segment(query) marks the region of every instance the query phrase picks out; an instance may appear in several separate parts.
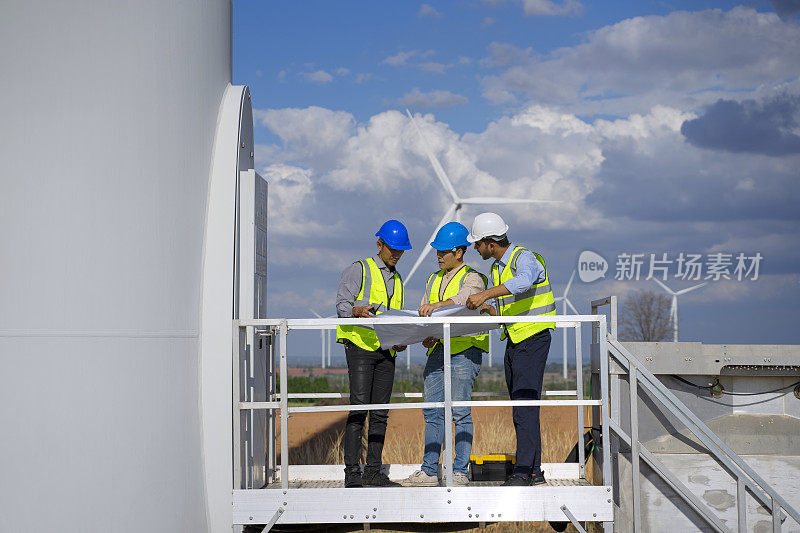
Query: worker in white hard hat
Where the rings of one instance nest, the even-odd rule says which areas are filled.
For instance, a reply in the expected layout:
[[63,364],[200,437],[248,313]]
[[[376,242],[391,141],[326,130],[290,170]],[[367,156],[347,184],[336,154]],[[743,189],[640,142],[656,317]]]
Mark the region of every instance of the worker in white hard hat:
[[[430,275],[426,284],[426,289],[418,311],[419,316],[430,316],[433,311],[441,307],[451,305],[465,305],[468,296],[486,290],[487,278],[464,263],[463,258],[470,244],[467,240],[468,228],[457,222],[449,222],[439,230],[430,245],[436,250],[439,270]],[[486,333],[472,336],[451,337],[451,393],[453,401],[469,401],[475,380],[480,370],[483,353],[488,351],[490,342]],[[425,422],[423,459],[420,469],[411,474],[403,483],[408,486],[439,486],[437,474],[445,431],[444,408],[423,408]],[[469,485],[468,466],[473,442],[473,424],[470,407],[452,407],[452,418],[455,429],[454,435],[453,480],[456,487]],[[442,340],[429,336],[422,342],[428,356],[424,372],[424,402],[444,402],[444,352]]]
[[[471,309],[484,308],[502,316],[544,316],[556,314],[555,302],[550,286],[545,260],[541,255],[522,246],[511,244],[507,236],[508,226],[499,215],[489,212],[480,214],[475,218],[468,238],[484,260],[493,259],[491,270],[492,287],[467,298],[466,306]],[[540,400],[544,371],[551,341],[550,330],[556,326],[551,321],[507,324],[500,339],[507,338],[504,362],[507,386],[511,400]],[[526,407],[514,406],[513,419],[517,438],[516,459],[512,474],[505,482],[505,486],[524,486],[544,483],[545,479],[541,466],[541,437],[539,415],[539,407]],[[493,301],[495,307],[487,306],[489,300]]]

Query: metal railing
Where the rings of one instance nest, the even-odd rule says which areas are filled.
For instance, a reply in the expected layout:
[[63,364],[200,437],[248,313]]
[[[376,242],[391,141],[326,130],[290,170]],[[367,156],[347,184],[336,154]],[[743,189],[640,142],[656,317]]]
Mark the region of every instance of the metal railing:
[[[610,421],[608,415],[608,362],[606,357],[601,378],[601,399],[583,399],[583,372],[580,328],[583,323],[591,323],[596,330],[605,331],[607,318],[602,315],[558,315],[540,317],[482,317],[404,317],[357,319],[253,319],[233,321],[233,385],[234,473],[233,486],[237,489],[255,488],[243,484],[243,479],[253,478],[245,473],[253,465],[242,463],[242,440],[241,413],[262,410],[289,416],[293,413],[369,410],[444,408],[444,420],[452,420],[452,407],[505,406],[577,406],[579,476],[585,477],[584,462],[584,411],[586,407],[600,408],[602,413],[602,433],[607,434]],[[349,395],[337,393],[288,393],[288,335],[291,330],[329,329],[338,325],[419,324],[422,319],[427,324],[442,324],[444,356],[444,402],[430,402],[318,406],[289,406],[289,399],[322,398],[341,398]],[[558,328],[574,328],[576,343],[576,391],[546,391],[543,396],[577,395],[576,399],[538,400],[491,400],[453,401],[451,391],[451,373],[450,336],[451,324],[502,324],[554,322]],[[241,374],[243,366],[241,360],[248,339],[259,336],[278,337],[278,358],[270,357],[271,370],[267,385],[269,401],[261,402],[250,401],[242,397]],[[280,416],[280,479],[282,490],[289,488],[288,416]],[[446,422],[442,467],[445,474],[442,479],[447,487],[453,486],[453,471],[452,425]],[[610,484],[610,449],[603,447],[603,481]],[[422,398],[422,393],[395,393],[394,397]],[[605,336],[599,336],[600,353],[607,353]],[[487,397],[506,394],[475,392],[474,397]],[[276,362],[278,367],[279,391],[274,381]],[[268,481],[274,481],[274,464],[272,474],[268,473]],[[268,443],[268,449],[275,454],[275,446]],[[255,330],[256,335],[247,335],[248,328]],[[245,453],[245,461],[250,462]]]
[[[601,306],[609,305],[611,312],[610,331],[608,331],[608,354],[601,356],[601,361],[608,361],[610,356],[628,374],[629,392],[629,434],[622,426],[618,397],[610,412],[610,429],[631,451],[633,530],[637,533],[642,531],[640,472],[640,460],[644,462],[715,531],[726,532],[730,530],[711,509],[686,487],[668,467],[643,445],[639,439],[638,395],[640,387],[660,404],[662,411],[675,417],[698,438],[715,460],[719,462],[736,481],[737,489],[736,501],[739,533],[747,531],[746,498],[748,492],[772,514],[772,532],[780,532],[784,511],[800,524],[800,514],[740,457],[732,450],[652,373],[616,339],[616,296],[591,302],[592,312],[596,313]],[[604,448],[610,448],[610,443],[604,443]]]

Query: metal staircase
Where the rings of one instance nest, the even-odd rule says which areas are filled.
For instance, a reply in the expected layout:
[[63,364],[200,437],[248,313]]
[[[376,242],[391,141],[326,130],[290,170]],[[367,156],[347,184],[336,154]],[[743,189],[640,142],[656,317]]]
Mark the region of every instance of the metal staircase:
[[[642,465],[646,465],[649,474],[657,476],[702,520],[702,525],[695,523],[698,529],[723,532],[732,531],[729,520],[720,517],[720,512],[688,487],[668,465],[646,447],[639,436],[640,422],[639,406],[647,399],[647,407],[659,416],[665,416],[677,421],[703,445],[705,454],[713,459],[735,484],[736,531],[742,532],[751,530],[780,532],[785,526],[787,531],[800,531],[800,515],[794,506],[774,487],[767,482],[739,455],[735,452],[646,367],[645,362],[636,357],[616,339],[615,324],[616,311],[612,309],[612,329],[606,334],[608,351],[606,355],[597,351],[598,344],[593,344],[593,370],[600,372],[601,362],[609,357],[611,403],[609,424],[612,437],[611,442],[603,444],[611,447],[611,457],[620,458],[620,452],[629,459],[630,473],[630,486],[620,476],[619,458],[614,469],[614,488],[615,512],[619,531],[652,531],[656,526],[653,521],[644,522],[643,515],[644,500],[641,485],[643,478]],[[747,497],[753,498],[761,508],[760,514],[770,517],[769,530],[762,521],[759,528],[748,529]],[[617,301],[612,297],[592,303],[594,313],[600,305],[609,304],[615,307]],[[624,506],[631,511],[621,521],[621,508],[625,499]],[[675,526],[674,520],[663,525],[664,530],[672,531]],[[794,358],[793,364],[800,364],[800,358]],[[621,384],[627,386],[627,396],[623,390]],[[627,403],[627,412],[621,407]],[[795,487],[800,484],[794,477]],[[654,357],[645,357],[649,362]]]

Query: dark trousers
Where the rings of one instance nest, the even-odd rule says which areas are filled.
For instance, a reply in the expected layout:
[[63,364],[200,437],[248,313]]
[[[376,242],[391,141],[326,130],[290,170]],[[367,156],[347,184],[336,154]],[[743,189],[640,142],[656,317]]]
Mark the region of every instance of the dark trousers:
[[[348,366],[350,389],[350,405],[390,403],[395,367],[395,359],[388,350],[367,351],[350,343],[345,343],[346,358]],[[380,469],[388,415],[388,410],[370,410],[369,415],[368,442],[365,472],[375,472]],[[354,411],[349,413],[346,425],[344,441],[344,458],[346,467],[358,467],[362,451],[362,437],[364,424],[367,416],[367,411]]]
[[[505,376],[511,400],[537,400],[541,398],[544,371],[551,341],[550,329],[547,329],[515,344],[508,339],[504,358]],[[524,407],[516,406],[512,409],[517,441],[516,454],[516,462],[513,473],[522,476],[529,476],[533,473],[541,474],[541,440],[539,407]]]

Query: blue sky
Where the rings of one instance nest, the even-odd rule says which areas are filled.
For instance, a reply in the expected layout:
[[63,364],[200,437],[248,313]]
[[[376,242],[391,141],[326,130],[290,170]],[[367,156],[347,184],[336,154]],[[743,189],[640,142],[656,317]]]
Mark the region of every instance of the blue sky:
[[[587,284],[576,279],[569,296],[581,312],[588,312],[588,299],[614,292],[622,296],[636,289],[661,289],[651,280],[614,280],[615,268],[620,253],[666,254],[673,260],[683,253],[763,255],[758,280],[721,279],[680,298],[681,339],[713,343],[800,343],[795,323],[800,297],[800,209],[800,6],[796,0],[737,2],[583,2],[576,0],[473,0],[445,2],[234,2],[234,83],[250,85],[255,109],[256,167],[270,181],[269,308],[271,316],[307,316],[309,307],[330,315],[340,273],[347,264],[374,252],[374,232],[386,218],[399,218],[408,225],[414,247],[397,265],[406,274],[450,202],[426,159],[424,145],[404,112],[413,111],[427,141],[462,196],[502,196],[558,200],[561,204],[495,208],[509,221],[511,239],[536,249],[547,259],[551,280],[560,296],[582,250],[595,250],[609,262],[607,277]],[[432,257],[408,284],[408,302],[413,305],[421,298],[423,279],[436,266]],[[677,290],[693,283],[676,276],[675,262],[666,283]],[[489,267],[472,251],[467,262],[484,271]],[[466,225],[481,208],[465,208]]]

